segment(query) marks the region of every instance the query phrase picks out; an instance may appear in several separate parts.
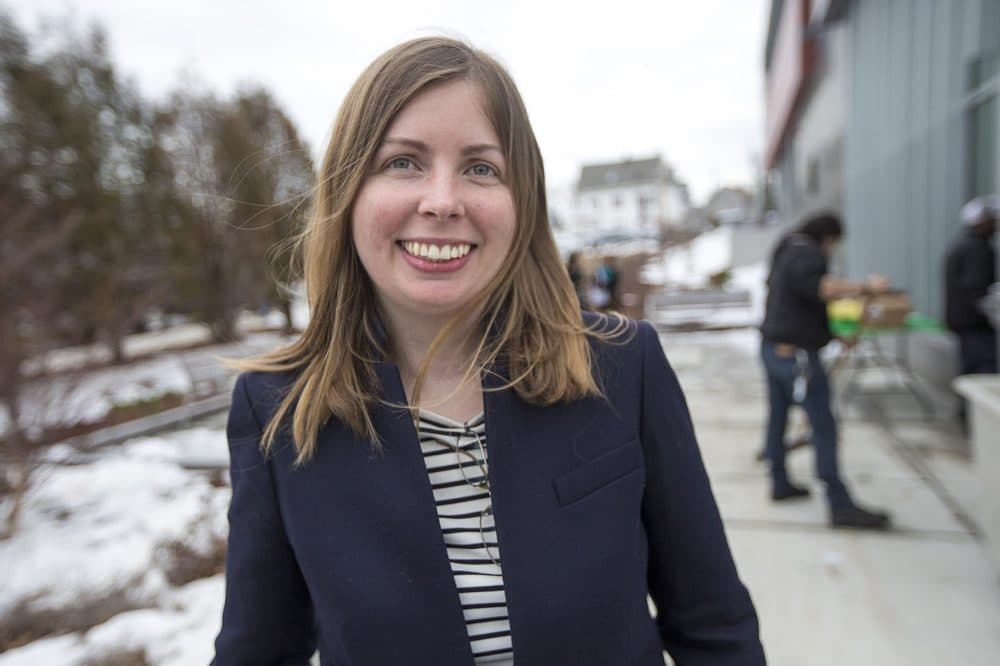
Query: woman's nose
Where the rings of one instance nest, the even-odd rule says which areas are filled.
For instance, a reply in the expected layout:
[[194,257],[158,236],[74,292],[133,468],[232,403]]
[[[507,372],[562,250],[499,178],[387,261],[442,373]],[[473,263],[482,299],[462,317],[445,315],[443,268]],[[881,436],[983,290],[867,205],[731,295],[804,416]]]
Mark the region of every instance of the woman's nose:
[[418,210],[421,215],[436,218],[440,220],[454,219],[463,216],[465,212],[460,192],[460,185],[454,177],[442,174],[428,179],[426,188],[422,196]]

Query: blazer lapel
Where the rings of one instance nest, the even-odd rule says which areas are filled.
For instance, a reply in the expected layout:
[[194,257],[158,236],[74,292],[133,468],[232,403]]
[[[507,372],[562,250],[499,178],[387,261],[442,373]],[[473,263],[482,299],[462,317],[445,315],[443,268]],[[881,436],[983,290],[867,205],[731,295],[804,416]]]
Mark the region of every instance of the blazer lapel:
[[394,508],[400,524],[409,527],[405,535],[409,571],[422,596],[421,609],[412,615],[413,635],[424,637],[427,644],[413,651],[413,655],[426,654],[440,655],[437,662],[451,664],[472,663],[473,657],[461,605],[440,527],[432,490],[411,415],[407,409],[391,405],[406,405],[406,398],[397,366],[385,362],[377,364],[376,369],[382,388],[382,394],[388,404],[380,404],[374,410],[375,427],[382,438],[384,462],[380,467],[386,492],[395,497],[398,505]]
[[525,609],[529,607],[532,594],[531,585],[522,583],[520,574],[532,567],[535,554],[517,531],[516,525],[523,514],[526,502],[531,501],[521,484],[525,465],[532,464],[524,457],[532,448],[529,433],[524,432],[524,425],[529,421],[527,411],[532,408],[520,400],[513,389],[502,387],[509,381],[507,365],[501,357],[492,370],[483,374],[485,420],[487,429],[488,469],[510,627],[513,653],[519,663],[536,663],[531,656],[530,635],[537,630]]

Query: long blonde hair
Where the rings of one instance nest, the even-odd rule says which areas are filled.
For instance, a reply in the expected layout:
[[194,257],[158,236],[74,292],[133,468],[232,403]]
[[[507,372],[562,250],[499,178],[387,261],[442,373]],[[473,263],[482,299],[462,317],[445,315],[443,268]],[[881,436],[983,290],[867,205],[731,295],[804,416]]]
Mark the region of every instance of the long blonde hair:
[[490,287],[473,296],[433,341],[416,376],[417,396],[430,359],[459,323],[480,311],[479,342],[466,372],[475,373],[490,369],[502,354],[510,373],[503,388],[513,388],[526,403],[545,405],[601,394],[593,375],[589,337],[613,338],[625,328],[621,321],[617,326],[585,327],[578,301],[549,229],[542,158],[521,98],[509,74],[490,55],[450,38],[434,37],[411,40],[394,47],[375,60],[352,86],[339,112],[313,194],[312,213],[297,239],[311,317],[300,339],[270,354],[236,364],[243,369],[270,372],[294,371],[295,379],[263,432],[262,445],[268,451],[282,423],[291,415],[292,435],[300,464],[314,455],[318,432],[332,416],[378,447],[371,410],[381,398],[374,363],[388,359],[392,344],[381,328],[375,292],[355,250],[350,221],[352,207],[389,123],[410,99],[433,83],[465,79],[478,85],[483,96],[484,110],[505,151],[516,215],[516,229],[511,247]]

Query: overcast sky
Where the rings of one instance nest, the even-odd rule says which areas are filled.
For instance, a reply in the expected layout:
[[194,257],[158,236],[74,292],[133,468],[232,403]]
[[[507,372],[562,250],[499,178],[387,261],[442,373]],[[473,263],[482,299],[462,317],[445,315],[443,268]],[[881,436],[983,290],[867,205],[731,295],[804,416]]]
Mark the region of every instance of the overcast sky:
[[74,14],[80,22],[98,20],[107,28],[114,60],[150,97],[161,97],[178,83],[180,72],[188,71],[220,93],[229,93],[242,82],[258,81],[273,91],[318,155],[326,144],[334,115],[348,87],[370,61],[389,46],[409,38],[436,32],[464,38],[495,55],[509,68],[524,97],[544,158],[550,187],[567,187],[576,180],[581,164],[661,154],[687,183],[697,204],[719,184],[749,184],[762,144],[762,51],[769,3],[765,0],[614,0],[610,2],[525,0],[483,3],[464,0],[423,0],[419,2],[376,0],[207,0],[0,0],[0,7],[12,8],[21,25],[34,32],[41,17]]

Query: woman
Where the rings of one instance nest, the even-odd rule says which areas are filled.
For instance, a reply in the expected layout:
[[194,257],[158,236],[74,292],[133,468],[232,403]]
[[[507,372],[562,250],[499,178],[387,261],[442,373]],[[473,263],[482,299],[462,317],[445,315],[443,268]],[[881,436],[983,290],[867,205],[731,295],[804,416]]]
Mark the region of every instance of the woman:
[[[301,238],[311,321],[299,341],[254,363],[236,382],[228,429],[233,483],[225,608],[215,664],[305,663],[316,648],[328,664],[662,664],[664,648],[681,664],[763,664],[753,605],[735,570],[697,448],[683,397],[651,327],[604,319],[584,320],[547,224],[542,161],[521,100],[507,73],[489,56],[451,39],[431,38],[406,42],[378,58],[352,87],[338,116],[316,190],[313,215]],[[660,609],[656,622],[649,617],[647,592]]]

